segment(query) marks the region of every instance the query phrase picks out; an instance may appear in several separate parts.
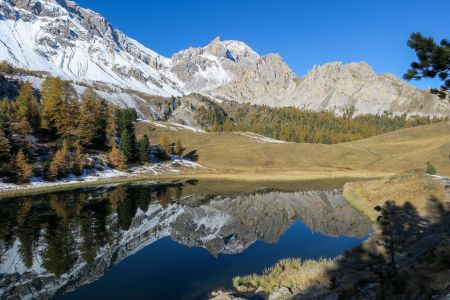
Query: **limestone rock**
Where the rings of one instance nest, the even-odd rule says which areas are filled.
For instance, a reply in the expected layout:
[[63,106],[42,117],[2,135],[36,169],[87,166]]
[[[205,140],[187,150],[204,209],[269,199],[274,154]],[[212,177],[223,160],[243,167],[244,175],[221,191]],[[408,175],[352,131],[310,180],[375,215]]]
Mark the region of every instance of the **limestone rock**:
[[356,114],[372,113],[374,114],[386,112],[397,114],[413,114],[450,116],[450,106],[448,101],[442,100],[426,91],[419,90],[390,74],[376,74],[366,62],[344,64],[338,61],[313,68],[299,83],[293,92],[279,103],[282,106],[293,106],[310,110],[328,110],[340,114],[354,106]]

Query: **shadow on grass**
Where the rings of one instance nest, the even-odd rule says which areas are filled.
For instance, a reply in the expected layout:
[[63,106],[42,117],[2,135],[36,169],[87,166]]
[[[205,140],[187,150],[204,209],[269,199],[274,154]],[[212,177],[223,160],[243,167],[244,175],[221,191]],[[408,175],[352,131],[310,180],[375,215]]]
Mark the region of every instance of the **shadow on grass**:
[[450,205],[442,203],[438,199],[432,198],[427,202],[426,217],[420,216],[416,208],[409,201],[400,206],[391,201],[386,201],[383,206],[373,208],[379,212],[377,233],[363,245],[347,251],[332,270],[328,270],[327,274],[331,280],[331,286],[327,291],[307,290],[296,298],[301,299],[443,299],[450,291]]

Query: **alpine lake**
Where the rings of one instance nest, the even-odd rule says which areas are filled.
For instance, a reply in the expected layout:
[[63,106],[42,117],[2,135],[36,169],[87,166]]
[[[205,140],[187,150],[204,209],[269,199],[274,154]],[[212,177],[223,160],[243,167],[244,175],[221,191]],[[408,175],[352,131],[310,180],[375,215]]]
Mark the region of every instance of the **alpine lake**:
[[203,180],[184,180],[163,182],[143,182],[131,184],[106,186],[7,199],[0,201],[0,299],[206,299],[211,291],[219,289],[231,289],[234,276],[261,272],[283,258],[332,258],[358,245],[371,234],[371,222],[350,206],[342,196],[342,186],[346,180],[329,180],[280,183]]

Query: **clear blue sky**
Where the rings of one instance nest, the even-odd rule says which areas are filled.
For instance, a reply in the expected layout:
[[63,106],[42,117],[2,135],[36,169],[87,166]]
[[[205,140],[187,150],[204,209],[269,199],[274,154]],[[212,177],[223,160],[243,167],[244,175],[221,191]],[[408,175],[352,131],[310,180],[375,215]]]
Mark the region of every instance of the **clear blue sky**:
[[[297,75],[304,75],[314,64],[318,65],[332,61],[366,61],[379,73],[389,72],[401,77],[415,57],[414,52],[405,45],[411,32],[419,31],[436,39],[450,38],[450,1],[446,0],[358,0],[313,0],[309,1],[291,0],[130,0],[74,0],[80,5],[98,12],[105,16],[114,26],[153,50],[166,56],[191,46],[197,47],[206,45],[210,40],[219,35],[224,39],[242,40],[260,54],[275,52],[280,54]],[[419,87],[425,87],[432,84],[436,85],[436,81],[412,82]]]

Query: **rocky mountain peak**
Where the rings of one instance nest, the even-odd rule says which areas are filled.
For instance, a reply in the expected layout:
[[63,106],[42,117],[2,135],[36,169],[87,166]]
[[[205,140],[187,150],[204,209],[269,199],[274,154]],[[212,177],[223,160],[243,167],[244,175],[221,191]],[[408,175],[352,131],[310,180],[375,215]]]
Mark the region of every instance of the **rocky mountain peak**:
[[320,66],[316,66],[301,79],[294,91],[281,101],[280,106],[294,106],[305,109],[318,111],[323,110],[331,111],[337,114],[341,114],[353,107],[357,115],[366,113],[379,114],[386,112],[396,114],[411,114],[447,116],[450,112],[450,107],[448,103],[444,103],[435,96],[416,88],[391,75],[377,74],[367,62],[357,62],[345,64],[341,62],[333,62]]
[[221,36],[218,36],[214,38],[209,44],[209,45],[214,44],[220,43],[222,40],[221,41]]
[[346,64],[342,62],[338,61],[336,62],[332,62],[319,66],[314,66],[312,70],[304,77],[306,78],[311,77],[315,78],[319,76],[320,77],[329,77],[331,78],[342,77],[344,73],[348,76],[359,77],[363,78],[369,76],[375,75],[375,73],[371,66],[367,63],[363,61],[359,62],[354,62]]
[[225,47],[221,41],[221,40],[220,36],[218,36],[209,43],[206,47],[206,52],[218,57],[226,57],[227,51],[226,47]]
[[240,41],[232,40],[221,40],[220,35],[214,39],[204,48],[206,52],[220,58],[225,58],[235,63],[241,60],[245,59],[253,61],[257,61],[260,57],[254,50],[245,43]]
[[67,0],[0,0],[0,60],[27,69],[43,71],[70,80],[92,83],[98,81],[117,87],[137,90],[151,95],[172,96],[194,93],[199,93],[220,100],[228,100],[275,106],[295,106],[303,109],[328,110],[339,113],[355,106],[357,113],[378,113],[386,110],[395,113],[446,115],[450,114],[449,103],[444,103],[428,92],[416,89],[393,75],[376,73],[366,62],[349,63],[335,62],[316,67],[302,78],[297,78],[278,53],[261,56],[244,42],[233,40],[224,40],[218,35],[207,46],[183,50],[167,58],[145,47],[115,28],[101,15]]

